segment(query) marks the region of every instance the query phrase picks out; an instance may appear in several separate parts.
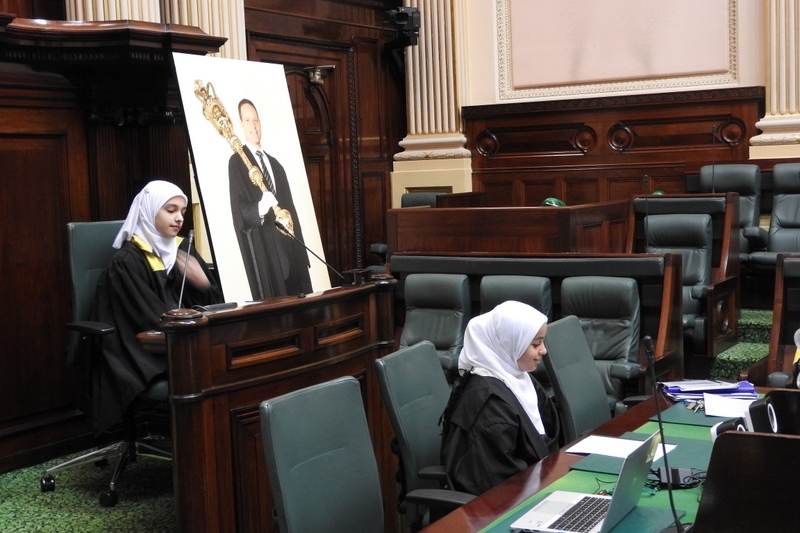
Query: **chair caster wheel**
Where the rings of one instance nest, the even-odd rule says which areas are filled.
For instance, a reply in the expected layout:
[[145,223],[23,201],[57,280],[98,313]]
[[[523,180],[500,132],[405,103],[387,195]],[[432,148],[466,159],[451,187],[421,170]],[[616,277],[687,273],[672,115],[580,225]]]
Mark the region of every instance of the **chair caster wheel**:
[[118,501],[118,496],[116,492],[117,491],[109,490],[100,494],[99,498],[99,502],[102,507],[111,507],[115,506]]
[[40,482],[40,486],[41,492],[53,492],[55,489],[55,481],[53,477],[49,474],[41,478]]

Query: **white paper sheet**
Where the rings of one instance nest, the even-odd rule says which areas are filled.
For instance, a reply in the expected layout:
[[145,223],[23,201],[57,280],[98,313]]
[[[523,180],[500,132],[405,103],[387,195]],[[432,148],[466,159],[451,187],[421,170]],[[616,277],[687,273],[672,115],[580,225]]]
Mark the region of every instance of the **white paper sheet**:
[[[641,441],[615,437],[609,437],[590,435],[566,450],[569,453],[582,455],[597,454],[614,457],[625,458],[643,442]],[[653,461],[660,459],[663,454],[661,445],[659,446]],[[667,453],[671,452],[677,445],[666,444]]]

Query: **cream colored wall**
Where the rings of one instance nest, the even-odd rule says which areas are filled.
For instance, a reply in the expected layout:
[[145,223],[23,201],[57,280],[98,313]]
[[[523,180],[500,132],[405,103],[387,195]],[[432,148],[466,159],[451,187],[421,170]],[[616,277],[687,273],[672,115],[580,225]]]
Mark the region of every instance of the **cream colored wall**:
[[[665,10],[663,0],[615,0],[614,4],[568,0],[544,3],[521,0],[466,0],[467,53],[463,55],[464,105],[474,105],[632,93],[678,91],[718,87],[765,85],[767,52],[766,33],[766,2],[762,0],[705,0],[699,5],[692,0],[676,0]],[[616,38],[630,28],[639,28],[649,23],[651,31],[639,33],[636,43]],[[546,59],[536,55],[531,45],[545,48]],[[536,70],[543,70],[555,57],[555,64],[537,79]],[[560,52],[572,68],[564,68],[557,60]],[[560,16],[558,9],[575,12],[577,16]],[[700,58],[695,56],[707,45],[707,56]],[[697,22],[698,17],[710,19],[707,25]],[[630,61],[633,54],[649,60]],[[679,35],[684,30],[684,37],[670,40],[670,35]],[[614,74],[607,79],[601,79],[602,73]],[[505,41],[497,42],[500,35],[508,35]],[[502,17],[506,13],[514,16],[509,20]],[[698,31],[706,31],[708,35],[698,35]]]

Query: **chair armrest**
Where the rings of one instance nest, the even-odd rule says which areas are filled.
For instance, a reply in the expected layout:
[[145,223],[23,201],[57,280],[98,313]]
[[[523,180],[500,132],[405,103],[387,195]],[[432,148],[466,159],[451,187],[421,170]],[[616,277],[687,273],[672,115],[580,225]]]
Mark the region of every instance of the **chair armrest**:
[[88,335],[106,335],[115,332],[115,327],[106,323],[91,321],[78,321],[74,322],[66,323],[66,328],[72,331]]
[[775,388],[786,388],[790,385],[790,381],[792,377],[790,373],[780,371],[770,373],[767,377],[767,386]]
[[769,240],[769,235],[766,230],[758,226],[748,226],[743,229],[743,234],[750,246],[750,250],[764,250],[767,248]]
[[433,466],[422,467],[418,472],[418,478],[424,479],[437,480],[443,482],[447,482],[447,474],[444,465],[431,465]]
[[693,286],[691,289],[691,295],[693,299],[699,300],[703,300],[707,297],[708,293],[708,286]]
[[67,349],[67,365],[74,365],[81,355],[86,350],[90,350],[101,342],[100,337],[113,333],[116,329],[115,327],[106,323],[91,321],[75,321],[66,324],[66,328],[73,332],[71,341]]
[[405,500],[410,502],[424,504],[432,508],[453,510],[467,503],[476,497],[474,495],[454,490],[442,489],[416,489],[406,494]]
[[626,380],[634,379],[639,377],[641,370],[639,363],[621,362],[616,362],[611,364],[610,369],[610,376],[617,379]]

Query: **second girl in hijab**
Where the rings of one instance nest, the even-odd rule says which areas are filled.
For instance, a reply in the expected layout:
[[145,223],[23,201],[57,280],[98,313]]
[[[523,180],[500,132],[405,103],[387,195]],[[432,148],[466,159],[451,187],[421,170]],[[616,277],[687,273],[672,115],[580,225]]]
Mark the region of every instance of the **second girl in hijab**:
[[558,416],[554,406],[542,387],[531,374],[546,354],[544,339],[547,331],[546,316],[529,305],[514,301],[506,301],[488,312],[473,318],[468,324],[463,348],[459,357],[460,381],[454,389],[442,419],[443,428],[442,459],[454,489],[475,494],[479,494],[500,483],[556,450],[559,430]]

